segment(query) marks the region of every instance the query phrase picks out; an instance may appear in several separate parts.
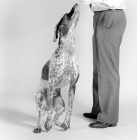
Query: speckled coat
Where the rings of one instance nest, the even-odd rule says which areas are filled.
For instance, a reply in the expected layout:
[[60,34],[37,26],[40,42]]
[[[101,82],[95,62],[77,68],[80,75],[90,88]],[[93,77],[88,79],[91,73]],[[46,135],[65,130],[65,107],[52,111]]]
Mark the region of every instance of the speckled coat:
[[[51,129],[53,123],[58,126],[59,126],[65,130],[66,130],[71,127],[70,126],[70,119],[72,110],[73,102],[76,86],[79,76],[79,68],[77,58],[75,52],[75,45],[74,47],[75,41],[74,30],[77,24],[79,17],[80,13],[80,9],[78,5],[79,4],[75,4],[71,10],[70,13],[64,15],[61,20],[57,25],[55,31],[55,36],[54,40],[55,42],[58,37],[59,34],[59,43],[57,48],[50,59],[44,66],[42,70],[42,73],[40,83],[38,87],[37,92],[35,99],[36,99],[37,110],[39,114],[38,118],[38,122],[37,126],[34,130],[35,133],[40,133],[42,130],[42,118],[47,110],[47,118],[45,123],[44,126],[47,132]],[[68,108],[65,119],[63,123],[59,122],[58,118],[65,110],[65,103],[61,96],[60,92],[62,87],[63,87],[69,84],[70,85],[68,94],[69,94]],[[56,113],[52,121],[52,114],[54,110]]]

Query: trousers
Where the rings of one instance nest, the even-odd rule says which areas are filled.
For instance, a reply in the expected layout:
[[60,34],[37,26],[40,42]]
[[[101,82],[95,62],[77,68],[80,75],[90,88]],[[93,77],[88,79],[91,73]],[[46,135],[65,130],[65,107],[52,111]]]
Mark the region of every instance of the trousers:
[[125,29],[126,27],[126,19],[125,12],[122,10],[105,10],[107,11],[102,11],[94,12],[93,23],[94,32],[92,40],[93,40],[93,103],[92,112],[90,112],[94,115],[97,115],[97,121],[108,123],[118,123],[119,111],[119,90],[120,86],[119,65],[119,57],[120,47]]

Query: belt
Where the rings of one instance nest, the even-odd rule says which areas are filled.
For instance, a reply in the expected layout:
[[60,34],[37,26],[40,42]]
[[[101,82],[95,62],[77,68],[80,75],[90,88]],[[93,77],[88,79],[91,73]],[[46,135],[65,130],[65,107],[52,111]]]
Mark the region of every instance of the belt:
[[95,13],[98,12],[111,11],[120,10],[124,10],[122,9],[108,9],[106,10],[98,11],[94,11]]

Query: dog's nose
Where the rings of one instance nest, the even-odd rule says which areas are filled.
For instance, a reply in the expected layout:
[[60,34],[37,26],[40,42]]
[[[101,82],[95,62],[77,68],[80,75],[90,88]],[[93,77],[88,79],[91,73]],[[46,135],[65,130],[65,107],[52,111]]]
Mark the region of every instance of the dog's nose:
[[76,10],[79,14],[80,12],[80,8],[78,4],[76,3],[74,6],[75,12]]
[[78,6],[77,2],[74,6],[74,8],[77,8]]

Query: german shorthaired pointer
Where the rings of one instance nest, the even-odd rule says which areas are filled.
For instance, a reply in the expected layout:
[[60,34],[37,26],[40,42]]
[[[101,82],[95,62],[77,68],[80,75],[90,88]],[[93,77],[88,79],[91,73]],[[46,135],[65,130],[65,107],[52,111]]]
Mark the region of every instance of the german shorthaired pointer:
[[[59,40],[58,47],[53,54],[51,58],[44,66],[42,70],[41,80],[39,86],[37,90],[37,94],[35,98],[36,99],[36,103],[38,114],[38,122],[37,126],[34,130],[35,133],[40,133],[42,130],[42,118],[45,114],[46,110],[47,112],[47,118],[45,123],[44,126],[47,132],[50,131],[51,127],[52,127],[52,123],[66,130],[71,127],[70,126],[70,119],[72,111],[73,102],[76,86],[76,84],[79,78],[79,70],[78,63],[75,52],[74,43],[75,43],[74,30],[76,26],[79,19],[80,11],[78,4],[75,4],[72,8],[70,12],[65,14],[64,15],[56,26],[55,31],[55,36],[53,41],[56,42],[59,35]],[[65,119],[63,123],[59,122],[58,118],[65,110],[65,104],[60,92],[62,87],[64,87],[65,86],[69,84],[68,108]],[[56,112],[54,117],[52,121],[52,114],[54,110]]]

